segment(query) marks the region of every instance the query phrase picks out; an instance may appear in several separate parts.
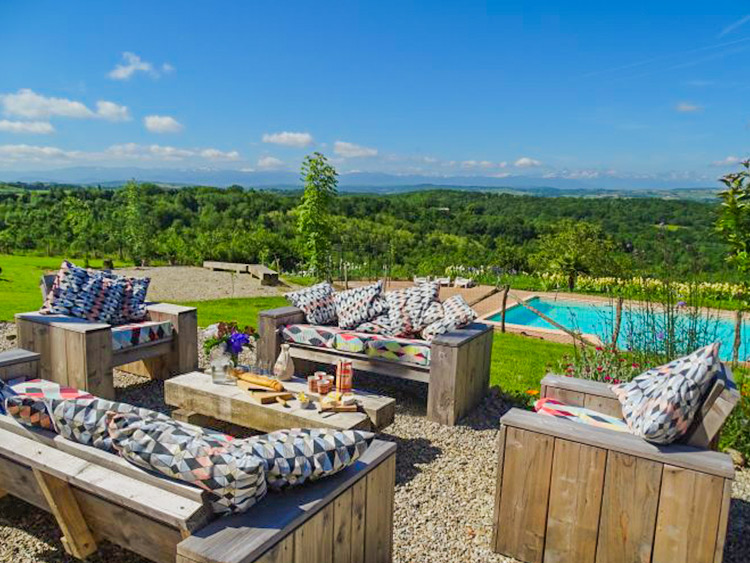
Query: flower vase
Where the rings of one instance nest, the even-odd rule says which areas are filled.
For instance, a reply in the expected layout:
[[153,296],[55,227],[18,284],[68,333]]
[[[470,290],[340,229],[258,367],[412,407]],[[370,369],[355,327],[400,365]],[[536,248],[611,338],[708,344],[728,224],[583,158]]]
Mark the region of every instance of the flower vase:
[[294,364],[290,352],[290,344],[282,344],[280,353],[274,365],[273,372],[276,377],[281,381],[287,381],[293,378],[294,372]]
[[232,381],[232,371],[234,367],[234,363],[230,355],[226,353],[219,353],[212,355],[210,362],[210,373],[214,384],[226,384]]

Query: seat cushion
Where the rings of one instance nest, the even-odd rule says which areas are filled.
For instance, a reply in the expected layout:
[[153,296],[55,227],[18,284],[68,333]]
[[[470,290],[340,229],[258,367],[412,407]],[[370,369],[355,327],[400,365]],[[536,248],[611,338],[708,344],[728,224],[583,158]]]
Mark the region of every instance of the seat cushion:
[[534,409],[539,414],[561,418],[574,422],[611,430],[621,432],[629,432],[628,426],[623,419],[604,414],[587,408],[567,405],[555,399],[549,398],[543,398],[535,402]]
[[720,343],[716,342],[662,366],[648,370],[627,383],[611,386],[621,404],[623,415],[632,433],[654,443],[667,444],[674,442],[686,434],[708,391],[718,375],[722,373],[722,366],[718,356]]
[[385,337],[377,335],[369,335],[378,337],[367,341],[365,347],[365,353],[372,358],[389,360],[401,363],[413,364],[421,366],[429,366],[431,358],[430,343],[422,340],[389,337]]
[[341,351],[355,353],[365,353],[367,344],[372,341],[391,337],[371,333],[352,331],[341,331],[336,336],[334,340],[334,349]]
[[112,327],[112,341],[113,351],[117,351],[147,343],[171,339],[173,334],[173,327],[171,321],[144,321],[142,322],[129,324]]
[[331,326],[324,326],[305,324],[293,324],[282,327],[281,332],[282,339],[286,342],[325,348],[333,348],[336,335],[341,332],[341,329]]

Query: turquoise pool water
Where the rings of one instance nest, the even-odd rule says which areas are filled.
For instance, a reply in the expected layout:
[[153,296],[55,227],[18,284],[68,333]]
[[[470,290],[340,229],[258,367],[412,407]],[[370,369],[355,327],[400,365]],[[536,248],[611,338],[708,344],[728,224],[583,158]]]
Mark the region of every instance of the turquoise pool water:
[[[536,297],[526,302],[561,325],[583,333],[596,335],[606,342],[611,340],[615,314],[615,307],[609,303],[595,303]],[[676,334],[698,333],[703,335],[699,346],[719,339],[722,343],[720,353],[723,360],[731,359],[734,337],[734,321],[730,318],[714,316],[698,320],[687,315],[680,315],[676,321]],[[654,339],[658,342],[665,330],[658,315],[648,315],[641,309],[624,307],[618,346],[624,349],[645,338]],[[516,305],[506,311],[506,323],[549,329],[557,328],[522,306]],[[745,336],[749,334],[750,323],[744,323],[742,329],[742,339],[739,356],[740,361],[750,359],[750,343]],[[495,314],[487,320],[500,322],[501,318],[500,314]]]

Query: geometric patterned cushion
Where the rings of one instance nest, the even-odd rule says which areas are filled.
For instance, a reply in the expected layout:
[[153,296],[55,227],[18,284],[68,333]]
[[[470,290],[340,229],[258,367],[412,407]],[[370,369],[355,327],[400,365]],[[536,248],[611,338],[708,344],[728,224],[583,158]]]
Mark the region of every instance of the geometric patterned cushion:
[[16,395],[15,391],[12,388],[9,384],[2,380],[0,380],[0,414],[7,414],[5,410],[5,400]]
[[443,317],[434,321],[422,330],[422,339],[430,341],[437,335],[458,329],[471,323],[477,316],[475,311],[466,302],[462,295],[458,294],[448,298],[442,302]]
[[315,325],[326,325],[335,323],[336,319],[336,309],[333,299],[334,290],[330,283],[324,282],[313,286],[288,293],[285,296],[294,306],[302,310],[305,314],[307,323]]
[[206,432],[201,428],[182,424],[173,420],[145,419],[133,414],[112,414],[107,420],[109,432],[114,448],[127,460],[143,468],[156,471],[171,478],[193,484],[209,492],[213,510],[219,514],[241,513],[253,506],[267,493],[264,461],[246,449],[241,448],[213,433]]
[[169,321],[143,321],[138,323],[134,323],[117,326],[112,327],[112,350],[116,351],[146,343],[171,339],[173,332],[173,324]]
[[150,284],[150,278],[145,277],[143,278],[123,276],[109,272],[97,272],[103,276],[114,281],[123,287],[123,294],[122,303],[117,315],[111,324],[118,324],[138,322],[143,320],[147,315],[146,298],[147,291]]
[[87,270],[77,267],[68,261],[64,260],[57,274],[50,290],[40,311],[43,314],[49,314],[72,315],[73,310],[76,305],[75,300],[76,295],[82,291],[84,285],[88,279],[88,274]]
[[425,327],[436,319],[434,314],[435,308],[434,303],[438,302],[438,298],[440,286],[437,282],[428,282],[404,289],[387,292],[386,296],[389,306],[389,326],[391,335],[408,338],[418,334]]
[[41,428],[54,431],[54,424],[50,416],[48,405],[45,401],[37,398],[18,395],[16,396],[10,396],[5,399],[5,410],[7,414],[14,418],[24,425],[32,427]]
[[58,433],[67,439],[113,453],[113,447],[107,427],[107,417],[108,413],[134,414],[143,419],[158,420],[171,420],[168,416],[151,410],[134,406],[127,403],[115,402],[99,398],[89,399],[71,399],[67,400],[53,399],[49,400],[51,407],[50,412]]
[[669,444],[679,439],[687,432],[709,389],[722,368],[718,355],[720,343],[716,342],[700,349],[689,355],[645,372],[629,382],[613,386],[612,389],[620,401],[624,418],[632,433],[654,443]]
[[334,342],[334,347],[336,350],[353,353],[364,353],[367,345],[371,341],[390,337],[383,335],[350,331],[343,331],[336,335]]
[[40,399],[76,399],[83,398],[88,399],[95,398],[90,393],[71,387],[63,385],[59,383],[41,379],[34,379],[19,383],[13,386],[14,392],[19,395],[23,395]]
[[430,366],[431,354],[430,344],[426,341],[413,339],[403,339],[392,337],[381,337],[377,339],[372,339],[367,342],[365,351],[368,356],[374,358],[385,359],[401,363],[415,364],[422,366]]
[[281,332],[282,339],[286,342],[291,342],[305,345],[328,348],[333,348],[335,336],[341,331],[336,327],[301,324],[294,324],[282,327]]
[[621,432],[629,432],[628,426],[622,419],[604,414],[587,408],[582,407],[570,406],[551,398],[543,398],[535,401],[534,410],[540,414],[561,418],[575,422]]
[[371,321],[388,311],[389,304],[383,294],[383,288],[382,279],[373,284],[335,293],[333,296],[339,328],[354,329],[363,323]]
[[235,441],[236,446],[252,453],[264,461],[266,469],[266,477],[269,487],[276,489],[300,484],[334,474],[352,464],[365,452],[372,442],[375,435],[369,432],[355,430],[317,429],[288,429]]

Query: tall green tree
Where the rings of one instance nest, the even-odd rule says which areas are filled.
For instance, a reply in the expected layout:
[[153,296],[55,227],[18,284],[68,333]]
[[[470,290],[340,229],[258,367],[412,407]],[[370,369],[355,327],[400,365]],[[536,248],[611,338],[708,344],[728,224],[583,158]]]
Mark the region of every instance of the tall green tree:
[[728,262],[736,267],[741,274],[747,274],[750,270],[750,159],[741,163],[742,169],[738,172],[725,175],[719,180],[726,186],[719,194],[721,201],[721,210],[716,225],[717,230],[722,236],[731,249],[727,257]]
[[306,260],[309,268],[317,278],[323,278],[328,274],[332,235],[331,205],[337,192],[337,172],[322,153],[316,152],[312,155],[305,156],[302,166],[302,178],[305,186],[303,195],[298,208],[298,231],[302,238]]
[[72,245],[72,249],[83,252],[85,267],[88,267],[91,253],[99,247],[100,224],[95,215],[92,204],[88,201],[79,197],[70,196],[65,199],[65,221],[73,237]]
[[125,187],[125,240],[127,241],[129,253],[134,263],[145,266],[154,255],[154,240],[155,230],[148,205],[145,187],[131,180]]
[[576,279],[579,274],[599,274],[612,273],[607,271],[612,265],[615,246],[611,239],[605,234],[600,226],[589,222],[566,219],[557,223],[550,233],[540,235],[538,243],[538,250],[530,259],[538,271],[564,274],[568,281],[568,286],[571,291],[575,288]]

